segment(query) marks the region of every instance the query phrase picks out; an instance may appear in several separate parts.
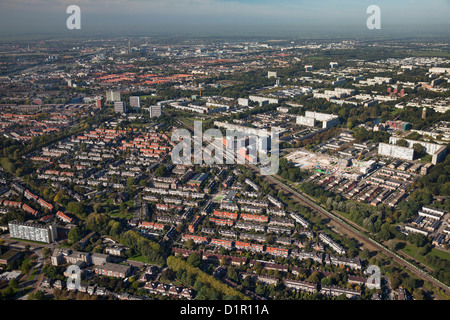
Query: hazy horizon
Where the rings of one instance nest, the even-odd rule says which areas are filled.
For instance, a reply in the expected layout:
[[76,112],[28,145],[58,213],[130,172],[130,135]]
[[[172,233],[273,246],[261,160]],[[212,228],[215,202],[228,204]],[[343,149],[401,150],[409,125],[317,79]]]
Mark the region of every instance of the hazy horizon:
[[[77,1],[59,0],[16,0],[12,1],[0,0],[0,34],[3,38],[24,35],[49,34],[59,34],[66,36],[82,37],[91,35],[172,34],[211,35],[228,35],[307,36],[340,35],[367,37],[405,36],[409,34],[433,34],[448,37],[450,28],[450,0],[415,1],[411,0],[387,1],[388,0],[373,1],[325,0],[321,1],[291,0],[127,0],[110,1],[106,0],[81,0]],[[68,5],[78,5],[81,9],[81,30],[67,30],[66,21],[69,16],[66,12]],[[377,4],[381,10],[381,30],[369,30],[366,26],[367,18],[371,15],[366,13],[367,6]]]

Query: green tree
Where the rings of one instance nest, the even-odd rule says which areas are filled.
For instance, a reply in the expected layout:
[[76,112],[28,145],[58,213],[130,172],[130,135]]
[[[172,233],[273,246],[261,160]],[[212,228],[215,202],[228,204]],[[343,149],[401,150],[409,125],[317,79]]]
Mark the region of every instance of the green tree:
[[143,179],[141,181],[140,179],[139,185],[145,187],[149,186],[148,185],[147,181]]
[[326,277],[324,278],[322,278],[321,281],[320,281],[322,285],[328,286],[332,284],[332,280],[330,278]]
[[414,152],[416,158],[422,158],[426,156],[425,148],[420,144],[419,143],[415,143],[413,146]]
[[199,254],[197,253],[193,253],[188,257],[187,262],[187,263],[194,267],[200,267],[201,263],[201,258]]
[[165,176],[166,172],[166,167],[163,165],[159,165],[157,169],[155,170],[154,175],[157,177],[161,177]]
[[413,292],[416,287],[417,283],[415,279],[411,277],[408,277],[404,279],[402,283],[402,286],[410,292]]
[[229,267],[227,270],[227,277],[232,280],[236,282],[240,281],[239,280],[239,276],[236,269],[233,267]]
[[387,223],[386,223],[382,225],[381,230],[378,234],[383,240],[387,241],[387,240],[391,239],[392,235],[392,233],[390,231],[390,225]]
[[404,139],[399,139],[396,143],[397,146],[406,147],[408,147],[408,142]]
[[31,293],[30,295],[29,293],[28,300],[44,300],[44,292],[41,290],[37,290],[35,294]]
[[360,254],[361,259],[362,259],[366,260],[370,258],[370,251],[367,249],[365,249],[361,251]]
[[102,233],[103,234],[107,233],[108,229],[108,223],[110,219],[109,217],[108,217],[104,214],[97,214],[93,212],[87,218],[86,223],[86,227],[90,230],[96,232]]
[[398,288],[402,282],[402,278],[400,274],[396,271],[395,271],[389,276],[392,289],[394,289],[394,290]]
[[397,242],[393,239],[391,239],[387,241],[387,246],[390,250],[395,251],[397,248]]
[[51,252],[51,251],[48,247],[44,247],[42,250],[43,256],[44,254],[44,257],[48,258],[50,256]]
[[111,220],[108,222],[109,234],[114,237],[115,237],[119,235],[122,228],[121,224],[119,221]]
[[315,271],[308,277],[308,281],[312,283],[317,284],[319,283],[319,273],[316,271]]
[[77,242],[81,240],[82,236],[82,235],[81,231],[79,227],[73,227],[75,228],[71,228],[68,234],[68,238],[69,240],[72,244]]
[[32,264],[30,260],[28,259],[24,259],[23,261],[20,269],[21,273],[25,274],[29,272],[31,270],[32,266]]
[[76,202],[69,202],[67,206],[68,211],[73,214],[80,218],[80,219],[84,219],[85,217],[84,208],[82,203]]
[[425,292],[421,289],[419,290],[415,290],[413,294],[414,299],[417,300],[425,300],[426,296],[425,298]]
[[18,289],[19,282],[18,280],[13,278],[13,279],[10,280],[8,286],[9,287],[14,289]]
[[255,291],[255,293],[259,295],[264,296],[266,292],[266,287],[262,284],[258,283],[256,286]]
[[129,188],[134,186],[136,185],[135,180],[133,177],[129,177],[129,179],[128,177],[126,183],[128,188],[129,186]]
[[418,247],[423,247],[428,241],[425,235],[414,233],[409,233],[407,237],[407,241],[417,246]]
[[271,245],[275,243],[275,240],[273,235],[267,235],[266,238],[266,244],[267,244]]
[[193,239],[190,239],[186,241],[185,244],[186,248],[190,250],[193,250],[195,247],[195,243]]

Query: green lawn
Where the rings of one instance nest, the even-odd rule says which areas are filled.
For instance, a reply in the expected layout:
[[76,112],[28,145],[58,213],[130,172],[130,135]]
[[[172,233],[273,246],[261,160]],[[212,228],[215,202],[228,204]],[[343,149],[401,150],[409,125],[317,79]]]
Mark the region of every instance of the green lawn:
[[[402,251],[407,254],[414,258],[418,261],[427,266],[434,269],[434,267],[433,266],[426,263],[425,258],[422,254],[421,248],[416,247],[415,245],[408,244],[400,251]],[[437,257],[441,259],[448,260],[450,259],[450,253],[434,248],[433,248],[429,254],[428,252],[428,255],[432,255]]]
[[136,256],[128,258],[128,260],[136,261],[146,263],[148,262],[146,258],[144,256],[140,255],[136,255]]
[[342,212],[337,210],[333,210],[333,212],[335,212],[349,220],[352,221],[350,218],[350,214]]
[[215,202],[221,202],[221,201],[224,197],[224,195],[220,194],[216,196],[213,200]]
[[450,253],[443,251],[439,249],[433,248],[431,252],[431,253],[437,257],[438,257],[444,260],[450,260]]
[[47,243],[45,242],[41,242],[35,241],[24,239],[15,238],[11,237],[10,240],[14,240],[22,242],[25,242],[33,244],[42,244],[47,245]]
[[437,50],[415,50],[410,54],[413,56],[424,56],[428,57],[432,56],[439,57],[450,57],[450,53],[445,51]]
[[427,155],[418,160],[419,161],[422,163],[430,163],[432,160],[432,156],[427,154]]
[[419,248],[414,245],[407,244],[402,250],[405,253],[416,259],[421,262],[424,262],[419,258],[423,258],[423,256],[418,252],[420,252],[420,248]]
[[149,123],[133,123],[129,125],[131,126],[129,127],[136,128],[146,128],[151,124]]
[[134,216],[132,212],[130,212],[127,214],[126,215],[122,213],[118,210],[113,210],[115,211],[111,211],[109,214],[110,217],[119,218],[123,218],[128,220],[133,218],[133,216]]
[[29,276],[28,280],[31,281],[33,280],[36,274],[36,271],[38,270],[34,269],[29,275]]

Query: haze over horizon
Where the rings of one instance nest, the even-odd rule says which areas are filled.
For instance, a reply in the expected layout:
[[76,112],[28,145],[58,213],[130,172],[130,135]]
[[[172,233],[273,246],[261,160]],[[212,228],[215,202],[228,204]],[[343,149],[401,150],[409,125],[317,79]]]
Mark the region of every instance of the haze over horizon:
[[[391,1],[383,0],[375,1],[325,0],[321,1],[301,0],[126,0],[80,0],[76,1],[64,0],[16,0],[12,1],[0,0],[0,36],[46,33],[80,36],[91,34],[153,34],[157,33],[174,34],[219,35],[253,34],[282,35],[321,34],[377,35],[412,34],[432,32],[438,35],[447,36],[450,29],[450,0],[435,0],[427,1],[407,0]],[[381,30],[367,30],[366,21],[370,14],[366,13],[367,6],[377,4],[381,9]],[[78,5],[81,9],[81,30],[67,30],[66,21],[69,16],[66,12],[68,5]]]

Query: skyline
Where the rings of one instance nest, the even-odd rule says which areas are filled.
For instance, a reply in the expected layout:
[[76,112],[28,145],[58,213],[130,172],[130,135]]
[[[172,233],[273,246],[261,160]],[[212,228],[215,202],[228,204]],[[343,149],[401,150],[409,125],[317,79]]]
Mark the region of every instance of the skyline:
[[[0,1],[0,35],[4,36],[20,34],[53,33],[80,36],[99,33],[117,34],[136,33],[148,33],[220,35],[239,34],[298,35],[307,33],[330,34],[340,33],[373,36],[427,32],[431,31],[446,34],[449,26],[450,2],[445,0],[436,0],[427,2],[402,0],[394,2],[384,1],[341,1],[325,0],[320,2],[285,0],[278,1],[266,0],[262,1],[248,0],[155,0],[148,1],[134,0],[109,1],[103,0],[95,1],[39,0],[35,1],[20,0],[12,2]],[[69,5],[78,5],[81,9],[81,30],[67,30],[66,21],[69,16],[65,11]],[[367,30],[366,21],[370,14],[366,14],[367,7],[373,4],[378,5],[381,10],[381,30]]]
[[[297,310],[300,303],[327,303],[333,300],[450,300],[450,36],[446,15],[449,2],[442,0],[425,3],[404,0],[379,3],[341,1],[247,0],[83,0],[18,0],[10,3],[0,1],[0,301],[39,300],[133,300],[175,315],[258,315],[268,308],[272,317],[289,312],[284,303],[281,312],[271,306],[283,300]],[[214,300],[219,308],[206,312],[202,304]]]

